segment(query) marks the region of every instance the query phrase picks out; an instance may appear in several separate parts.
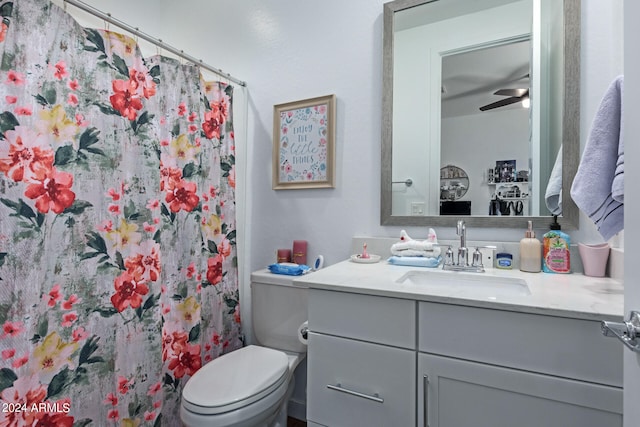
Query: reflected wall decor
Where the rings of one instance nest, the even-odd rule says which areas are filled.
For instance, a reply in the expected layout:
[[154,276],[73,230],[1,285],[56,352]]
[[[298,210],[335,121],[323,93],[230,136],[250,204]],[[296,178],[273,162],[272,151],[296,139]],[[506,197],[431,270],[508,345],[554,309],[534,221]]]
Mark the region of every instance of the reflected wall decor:
[[335,188],[335,95],[325,96],[281,104],[274,106],[273,161],[273,189]]

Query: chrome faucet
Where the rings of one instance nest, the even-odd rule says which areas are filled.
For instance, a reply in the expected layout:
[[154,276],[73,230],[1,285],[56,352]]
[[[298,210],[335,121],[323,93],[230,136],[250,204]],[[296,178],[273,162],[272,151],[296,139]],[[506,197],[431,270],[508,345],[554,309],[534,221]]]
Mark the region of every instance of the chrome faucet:
[[[457,262],[454,262],[454,252],[450,245],[445,254],[445,258],[442,269],[445,270],[462,271],[475,272],[485,272],[482,260],[482,254],[479,247],[476,247],[473,253],[472,262],[473,263],[469,264],[469,249],[467,248],[466,225],[464,220],[457,220],[456,234],[460,237],[460,244],[458,251]],[[495,246],[482,246],[482,248],[486,248],[495,249]]]
[[468,260],[468,249],[466,246],[466,226],[464,220],[458,220],[457,225],[456,233],[460,238],[460,245],[458,249],[458,265],[460,266],[469,267]]

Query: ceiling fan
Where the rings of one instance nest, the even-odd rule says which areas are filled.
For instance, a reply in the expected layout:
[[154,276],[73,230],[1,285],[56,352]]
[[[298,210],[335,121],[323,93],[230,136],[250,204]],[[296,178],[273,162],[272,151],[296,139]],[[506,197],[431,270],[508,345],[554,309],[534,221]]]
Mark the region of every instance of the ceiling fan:
[[519,88],[515,89],[501,89],[495,92],[494,91],[494,95],[507,96],[510,98],[503,99],[480,107],[480,111],[487,111],[493,109],[502,107],[519,102],[521,102],[529,99],[529,89]]

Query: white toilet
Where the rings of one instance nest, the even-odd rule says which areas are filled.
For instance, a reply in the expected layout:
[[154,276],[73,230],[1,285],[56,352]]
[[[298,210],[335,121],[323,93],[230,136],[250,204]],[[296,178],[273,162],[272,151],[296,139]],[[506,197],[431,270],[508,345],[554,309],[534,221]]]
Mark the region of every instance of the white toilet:
[[251,300],[254,335],[259,345],[251,345],[224,355],[206,364],[186,383],[182,393],[180,416],[184,425],[188,427],[213,426],[220,427],[250,427],[255,426],[286,427],[287,403],[293,391],[294,383],[293,372],[306,353],[306,346],[298,339],[298,331],[307,319],[307,288],[293,285],[294,277],[274,274],[265,269],[251,274]]

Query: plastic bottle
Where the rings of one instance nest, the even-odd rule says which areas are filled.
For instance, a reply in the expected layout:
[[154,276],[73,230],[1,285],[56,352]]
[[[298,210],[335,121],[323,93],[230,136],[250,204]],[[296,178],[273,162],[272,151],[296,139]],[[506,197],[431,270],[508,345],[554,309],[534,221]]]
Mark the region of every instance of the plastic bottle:
[[536,273],[541,271],[542,244],[535,236],[532,226],[532,221],[528,221],[528,228],[525,233],[525,237],[520,241],[520,270],[526,272],[531,272]]
[[570,235],[561,231],[561,227],[557,220],[557,216],[554,216],[554,221],[550,227],[550,231],[544,234],[543,243],[543,262],[542,267],[544,272],[551,273],[570,273]]

